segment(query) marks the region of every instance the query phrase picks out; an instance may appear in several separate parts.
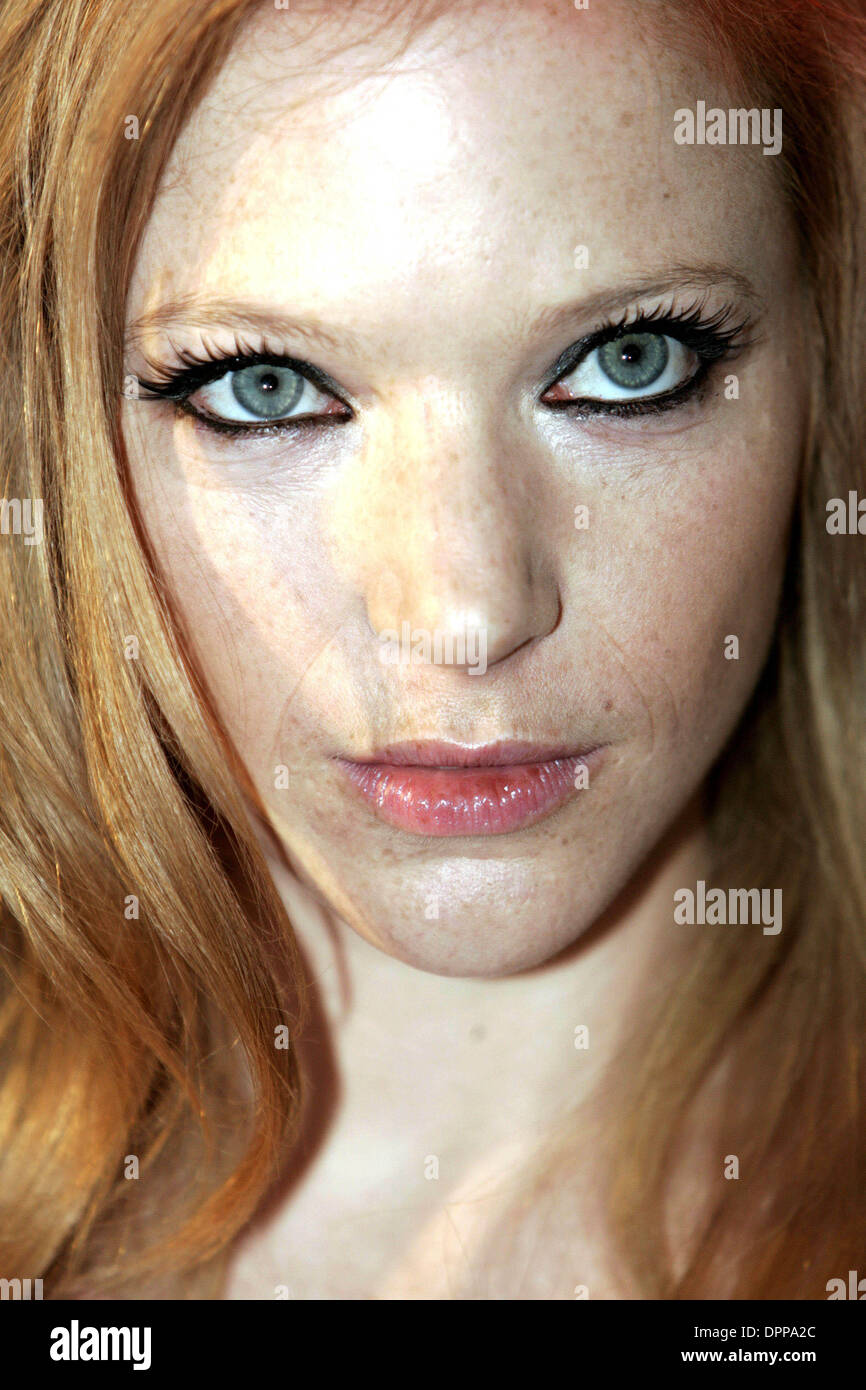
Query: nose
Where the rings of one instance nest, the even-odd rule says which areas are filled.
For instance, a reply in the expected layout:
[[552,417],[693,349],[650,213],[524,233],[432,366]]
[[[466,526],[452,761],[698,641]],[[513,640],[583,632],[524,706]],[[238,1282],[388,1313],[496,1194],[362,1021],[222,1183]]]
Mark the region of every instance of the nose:
[[485,648],[486,669],[500,664],[529,643],[550,633],[560,618],[560,594],[533,488],[532,469],[514,440],[506,443],[495,421],[486,421],[464,404],[440,401],[406,408],[370,440],[360,465],[363,525],[355,530],[367,550],[360,567],[367,620],[378,641],[387,633],[427,637],[417,645],[421,660],[440,660],[444,650],[448,664],[467,667],[478,658],[479,641]]

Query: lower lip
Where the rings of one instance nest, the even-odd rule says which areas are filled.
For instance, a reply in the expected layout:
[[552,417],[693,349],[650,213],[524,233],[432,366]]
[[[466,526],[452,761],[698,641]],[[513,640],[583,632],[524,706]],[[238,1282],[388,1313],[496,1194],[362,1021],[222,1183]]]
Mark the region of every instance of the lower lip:
[[338,759],[350,780],[381,820],[400,829],[427,836],[462,836],[503,834],[528,827],[555,811],[576,793],[575,781],[579,767],[591,771],[603,754],[601,746],[585,754],[541,762],[492,767],[443,768],[354,762]]

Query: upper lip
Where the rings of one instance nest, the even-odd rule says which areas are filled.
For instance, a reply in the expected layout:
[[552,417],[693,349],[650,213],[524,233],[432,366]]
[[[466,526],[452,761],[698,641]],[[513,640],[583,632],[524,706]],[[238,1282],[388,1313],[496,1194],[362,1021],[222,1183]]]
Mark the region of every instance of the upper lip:
[[494,767],[547,762],[586,754],[597,745],[590,744],[580,747],[572,745],[548,745],[525,741],[508,740],[477,746],[468,746],[438,741],[411,741],[385,745],[369,754],[347,757],[343,760],[359,764],[383,764],[437,768]]

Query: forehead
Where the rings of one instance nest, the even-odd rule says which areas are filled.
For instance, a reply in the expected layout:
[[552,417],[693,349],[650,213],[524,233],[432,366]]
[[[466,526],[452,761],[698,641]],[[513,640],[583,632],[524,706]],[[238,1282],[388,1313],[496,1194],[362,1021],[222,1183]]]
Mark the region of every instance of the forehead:
[[[493,287],[503,302],[540,303],[561,295],[563,276],[575,277],[574,247],[587,247],[583,289],[647,269],[703,259],[747,269],[763,261],[768,279],[779,272],[784,212],[771,165],[760,149],[681,145],[674,140],[674,111],[699,99],[727,105],[727,96],[709,71],[657,41],[638,0],[615,0],[585,9],[531,2],[511,5],[445,5],[437,18],[411,32],[403,21],[384,24],[361,5],[258,10],[175,146],[142,246],[129,310],[143,313],[163,297],[187,293],[265,300],[326,315],[339,308],[381,305],[400,287],[430,311],[451,281],[461,277],[467,310],[475,294],[488,313]],[[775,221],[781,236],[755,238]]]

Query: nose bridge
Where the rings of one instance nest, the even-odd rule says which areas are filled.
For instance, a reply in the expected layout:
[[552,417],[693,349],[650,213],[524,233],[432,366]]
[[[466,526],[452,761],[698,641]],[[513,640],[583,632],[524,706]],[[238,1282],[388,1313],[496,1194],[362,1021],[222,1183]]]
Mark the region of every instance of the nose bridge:
[[368,624],[378,639],[385,633],[414,634],[423,661],[426,637],[433,662],[443,650],[451,653],[448,664],[467,665],[471,659],[492,666],[535,637],[547,634],[558,620],[559,600],[554,578],[544,563],[543,540],[535,535],[530,481],[513,446],[506,451],[496,422],[479,415],[464,398],[437,392],[404,404],[390,415],[389,423],[371,436],[361,464],[364,521],[360,529],[367,551],[361,571]]

